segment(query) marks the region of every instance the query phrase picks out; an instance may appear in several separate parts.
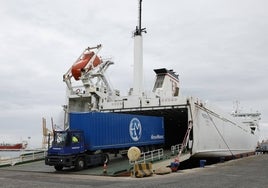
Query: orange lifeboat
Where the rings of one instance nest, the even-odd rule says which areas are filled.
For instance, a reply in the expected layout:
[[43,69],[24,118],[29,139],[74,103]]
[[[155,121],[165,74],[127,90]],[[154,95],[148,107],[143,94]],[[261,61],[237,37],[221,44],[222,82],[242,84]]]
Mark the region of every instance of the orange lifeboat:
[[[71,71],[72,75],[73,76],[75,80],[79,80],[79,79],[81,76],[81,72],[86,66],[90,60],[94,55],[96,53],[92,52],[88,52],[90,53],[84,53],[81,58],[77,61],[76,61],[72,67]],[[99,57],[97,55],[96,58],[94,60],[92,66],[91,64],[87,70],[84,71],[88,72],[89,71],[93,68],[99,65],[100,63],[101,62]]]

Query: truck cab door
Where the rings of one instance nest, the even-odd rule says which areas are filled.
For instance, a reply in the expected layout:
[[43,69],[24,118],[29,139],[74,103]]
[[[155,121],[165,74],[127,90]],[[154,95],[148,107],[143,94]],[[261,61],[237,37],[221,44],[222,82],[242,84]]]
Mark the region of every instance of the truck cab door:
[[72,153],[74,153],[75,154],[84,152],[85,148],[84,147],[84,138],[82,133],[80,132],[75,132],[71,134],[71,149]]

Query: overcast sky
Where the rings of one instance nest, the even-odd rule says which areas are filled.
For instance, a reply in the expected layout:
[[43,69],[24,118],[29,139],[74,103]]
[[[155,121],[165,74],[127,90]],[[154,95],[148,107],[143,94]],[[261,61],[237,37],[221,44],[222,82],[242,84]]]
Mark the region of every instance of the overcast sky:
[[[61,126],[63,121],[61,105],[65,104],[65,84],[62,80],[62,76],[70,67],[85,48],[99,44],[103,45],[100,55],[104,57],[112,57],[115,65],[109,67],[108,75],[113,87],[120,90],[125,95],[132,85],[133,53],[133,42],[132,33],[137,24],[138,10],[138,0],[133,0],[0,0],[0,60],[1,64],[0,73],[1,84],[0,93],[0,142],[18,142],[29,138],[31,147],[41,146],[42,136],[42,117],[47,118],[47,124],[50,129],[50,117],[53,117],[56,124]],[[155,0],[143,0],[143,16],[142,25],[148,30],[144,36],[144,80],[145,90],[150,91],[153,86],[154,74],[153,69],[163,67],[174,70],[180,75],[181,91],[183,95],[196,96],[220,107],[226,111],[232,112],[234,101],[238,100],[243,111],[258,111],[262,113],[261,127],[262,133],[262,138],[268,138],[268,100],[267,96],[268,70],[268,0],[169,0],[165,1]]]

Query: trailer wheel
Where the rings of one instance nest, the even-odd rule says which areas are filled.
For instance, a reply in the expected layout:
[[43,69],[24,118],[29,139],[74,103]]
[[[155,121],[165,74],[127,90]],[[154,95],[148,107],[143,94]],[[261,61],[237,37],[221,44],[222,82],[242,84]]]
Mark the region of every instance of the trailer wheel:
[[80,158],[77,159],[75,167],[76,170],[81,170],[85,168],[85,163],[84,159],[80,157]]
[[63,167],[62,165],[57,165],[53,167],[56,169],[54,170],[58,171],[62,171]]

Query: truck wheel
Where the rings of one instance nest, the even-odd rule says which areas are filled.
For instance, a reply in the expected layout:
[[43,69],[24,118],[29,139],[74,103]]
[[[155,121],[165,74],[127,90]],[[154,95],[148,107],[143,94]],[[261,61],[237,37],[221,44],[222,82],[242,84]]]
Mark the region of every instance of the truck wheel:
[[80,157],[80,158],[77,159],[75,169],[77,170],[81,170],[85,168],[85,163],[84,159]]
[[55,170],[58,171],[62,171],[63,167],[64,166],[58,165],[54,166]]
[[103,156],[103,165],[104,163],[108,164],[109,162],[109,158],[108,154],[103,154],[102,158]]

